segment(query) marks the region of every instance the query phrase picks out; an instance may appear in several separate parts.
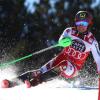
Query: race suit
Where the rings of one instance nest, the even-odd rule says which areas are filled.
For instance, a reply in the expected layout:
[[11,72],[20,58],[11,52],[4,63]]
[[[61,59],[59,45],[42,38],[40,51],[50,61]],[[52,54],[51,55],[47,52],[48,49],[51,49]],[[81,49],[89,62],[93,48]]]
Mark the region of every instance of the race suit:
[[59,67],[61,71],[61,75],[66,78],[70,78],[74,77],[78,70],[82,69],[85,62],[87,58],[91,51],[92,53],[92,54],[96,63],[97,67],[97,70],[99,74],[100,72],[100,53],[98,43],[92,33],[88,31],[88,32],[83,33],[79,33],[74,27],[69,27],[71,28],[66,28],[59,39],[59,40],[63,40],[62,39],[67,37],[71,37],[72,41],[72,44],[69,46],[64,48],[60,54],[51,60],[43,66],[40,69],[42,73],[45,73],[54,68]]

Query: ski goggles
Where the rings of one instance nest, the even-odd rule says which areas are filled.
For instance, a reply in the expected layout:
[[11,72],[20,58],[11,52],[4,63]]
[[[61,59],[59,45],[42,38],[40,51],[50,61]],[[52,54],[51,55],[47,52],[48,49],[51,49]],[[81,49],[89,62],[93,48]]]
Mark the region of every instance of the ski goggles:
[[88,26],[90,24],[88,22],[84,21],[80,21],[75,23],[77,27],[78,26]]

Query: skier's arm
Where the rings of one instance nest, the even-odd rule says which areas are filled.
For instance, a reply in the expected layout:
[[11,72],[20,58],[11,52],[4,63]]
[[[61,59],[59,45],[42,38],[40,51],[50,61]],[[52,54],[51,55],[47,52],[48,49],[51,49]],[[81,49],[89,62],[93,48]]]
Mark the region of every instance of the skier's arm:
[[69,28],[67,29],[65,29],[61,35],[59,39],[59,41],[67,37],[69,37],[67,30],[69,30]]
[[100,52],[98,42],[97,43],[96,38],[93,42],[91,49],[91,51],[93,55],[95,61],[97,65],[97,70],[100,75]]

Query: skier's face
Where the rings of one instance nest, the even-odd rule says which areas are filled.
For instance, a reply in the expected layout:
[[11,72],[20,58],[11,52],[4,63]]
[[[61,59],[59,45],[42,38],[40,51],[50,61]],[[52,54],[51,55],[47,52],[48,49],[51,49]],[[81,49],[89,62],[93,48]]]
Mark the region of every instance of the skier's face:
[[75,23],[78,31],[81,32],[86,32],[88,28],[88,22],[80,21]]
[[82,32],[86,32],[88,27],[84,26],[77,26],[77,29],[78,31],[84,33]]

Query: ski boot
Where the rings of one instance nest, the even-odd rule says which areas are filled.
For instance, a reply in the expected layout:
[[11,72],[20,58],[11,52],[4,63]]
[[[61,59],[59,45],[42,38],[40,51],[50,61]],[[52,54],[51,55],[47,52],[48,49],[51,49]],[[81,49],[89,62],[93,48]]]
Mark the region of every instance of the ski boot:
[[42,83],[42,74],[39,68],[38,70],[34,70],[32,73],[32,79],[30,81],[31,85],[34,86],[38,85],[38,84]]
[[40,82],[41,84],[41,74],[42,76],[40,69],[35,70],[29,71],[25,73],[24,74],[19,76],[18,78],[23,81],[27,88],[30,88],[31,86],[35,86],[39,84]]

